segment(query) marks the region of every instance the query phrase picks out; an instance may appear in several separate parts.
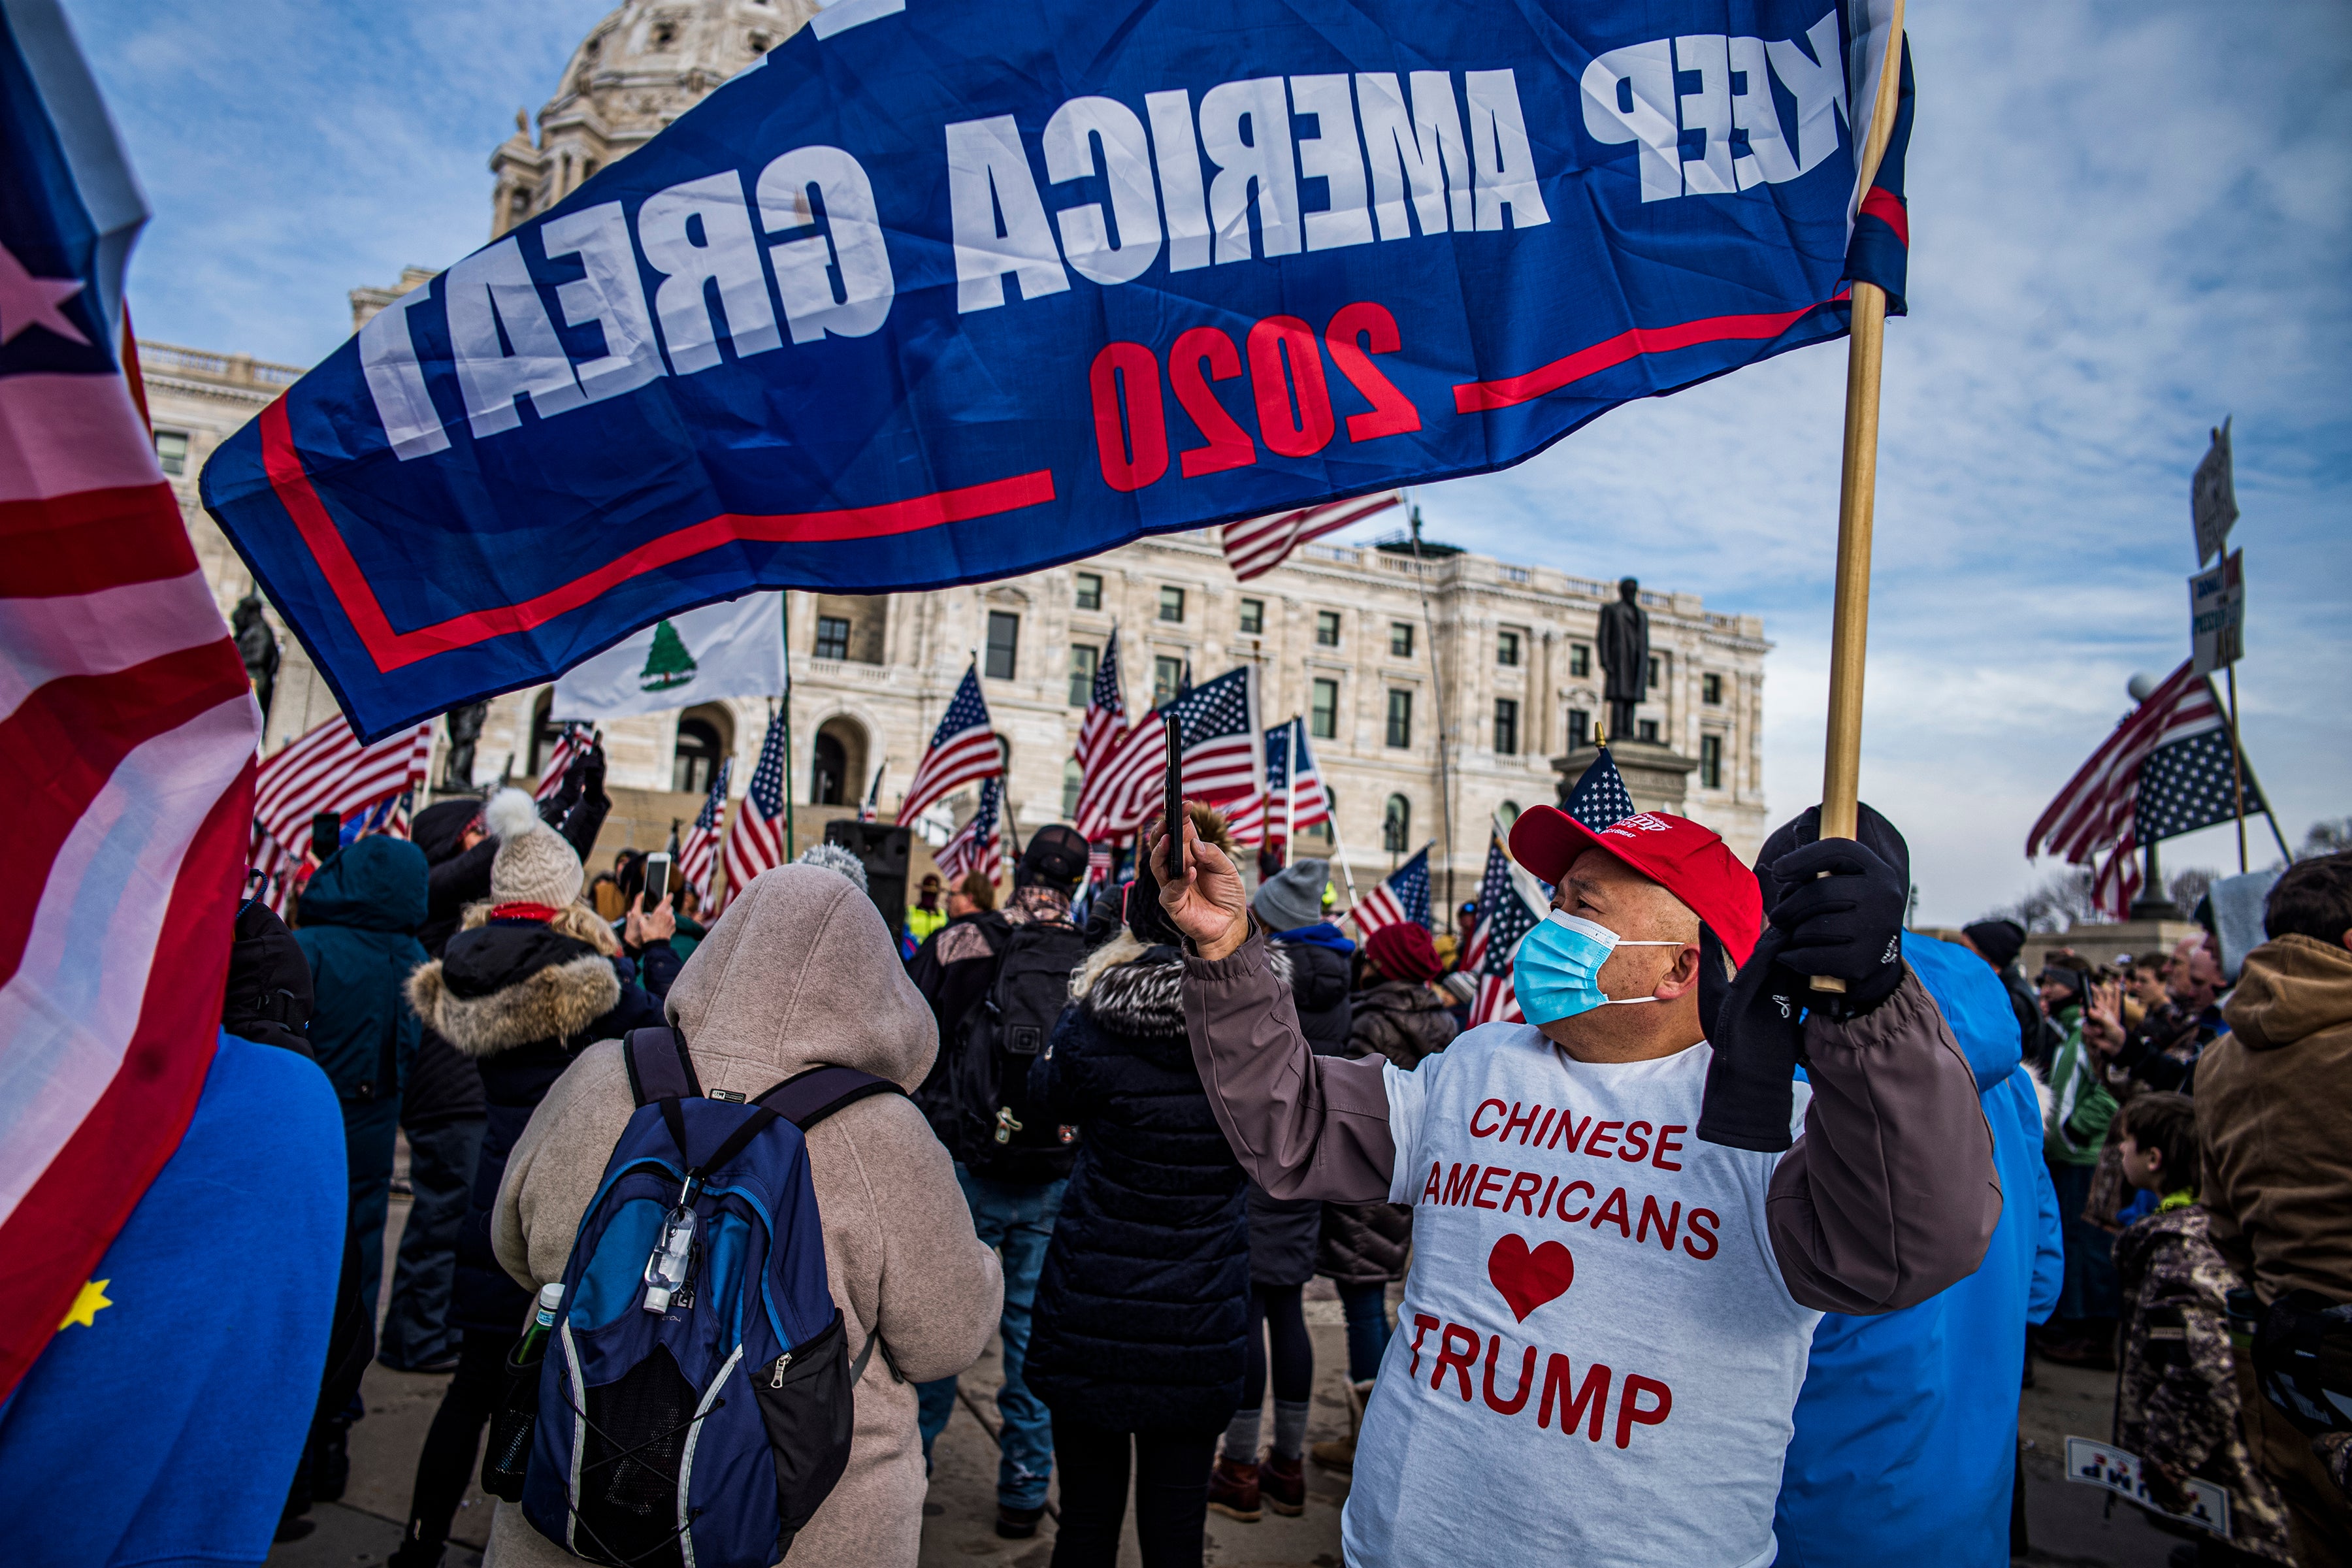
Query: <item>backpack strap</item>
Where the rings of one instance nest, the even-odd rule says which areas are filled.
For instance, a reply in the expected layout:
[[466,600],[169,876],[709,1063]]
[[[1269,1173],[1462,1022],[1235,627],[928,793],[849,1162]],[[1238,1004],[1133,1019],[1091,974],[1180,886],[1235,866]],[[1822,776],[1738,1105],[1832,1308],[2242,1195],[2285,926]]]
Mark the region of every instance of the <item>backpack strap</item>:
[[638,1109],[660,1100],[701,1097],[703,1092],[682,1033],[672,1028],[652,1027],[631,1030],[624,1038],[624,1056],[635,1104]]
[[895,1082],[844,1066],[822,1066],[803,1070],[755,1097],[753,1102],[796,1124],[803,1132],[847,1105],[875,1095],[905,1093]]

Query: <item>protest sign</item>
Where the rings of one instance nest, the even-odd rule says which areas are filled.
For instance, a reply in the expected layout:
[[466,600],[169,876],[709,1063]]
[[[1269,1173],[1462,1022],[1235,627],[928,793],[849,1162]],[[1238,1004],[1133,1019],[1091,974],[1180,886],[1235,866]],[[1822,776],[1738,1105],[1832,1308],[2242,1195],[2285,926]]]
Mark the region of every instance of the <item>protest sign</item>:
[[2193,672],[2201,676],[2233,664],[2242,657],[2242,637],[2245,603],[2242,578],[2242,551],[2236,551],[2209,569],[2193,574],[2188,579],[2192,613]]
[[2234,497],[2233,471],[2229,419],[2213,432],[2210,447],[2192,476],[2192,515],[2200,567],[2225,547],[2229,532],[2240,513]]
[[2070,1436],[2065,1439],[2067,1480],[2103,1488],[2155,1512],[2197,1526],[2226,1540],[2231,1535],[2229,1493],[2212,1482],[2190,1476],[2183,1484],[2189,1501],[2189,1511],[2176,1513],[2155,1501],[2146,1487],[2141,1458],[2125,1450],[2084,1437]]
[[1719,5],[1480,0],[1436,8],[1393,0],[1047,0],[980,8],[933,0],[845,0],[563,201],[391,306],[207,463],[204,498],[365,733],[553,675],[662,616],[759,587],[898,592],[1003,576],[1097,552],[1126,540],[1516,463],[1622,401],[1671,391],[1846,330],[1847,279],[1869,274],[1899,305],[1905,224],[1898,185],[1858,189],[1853,105],[1867,128],[1893,35],[1893,0],[1760,0],[1727,17]]

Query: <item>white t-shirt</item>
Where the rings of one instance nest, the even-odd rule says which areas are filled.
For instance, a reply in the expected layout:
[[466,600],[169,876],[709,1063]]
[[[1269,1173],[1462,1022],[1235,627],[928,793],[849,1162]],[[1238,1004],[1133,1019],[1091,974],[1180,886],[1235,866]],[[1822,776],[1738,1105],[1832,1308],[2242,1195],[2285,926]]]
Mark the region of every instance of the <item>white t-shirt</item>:
[[[1792,1416],[1819,1314],[1792,1300],[1774,1258],[1765,1222],[1768,1183],[1780,1156],[1707,1144],[1695,1136],[1711,1048],[1703,1043],[1664,1058],[1613,1066],[1576,1062],[1528,1025],[1491,1024],[1470,1031],[1413,1070],[1385,1073],[1397,1162],[1390,1199],[1414,1205],[1413,1257],[1398,1320],[1360,1436],[1342,1536],[1355,1568],[1752,1568],[1774,1560],[1773,1514]],[[1800,1126],[1811,1091],[1800,1084],[1794,1110]]]

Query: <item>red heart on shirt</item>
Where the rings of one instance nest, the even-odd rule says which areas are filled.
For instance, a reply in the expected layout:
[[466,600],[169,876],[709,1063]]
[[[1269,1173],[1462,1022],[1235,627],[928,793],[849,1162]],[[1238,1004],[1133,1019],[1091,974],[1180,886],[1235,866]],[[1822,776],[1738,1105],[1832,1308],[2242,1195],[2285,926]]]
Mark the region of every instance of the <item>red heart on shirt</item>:
[[1570,1251],[1559,1241],[1548,1241],[1530,1250],[1524,1238],[1515,1233],[1506,1234],[1491,1250],[1488,1265],[1490,1279],[1521,1322],[1536,1309],[1565,1293],[1573,1280],[1574,1266]]

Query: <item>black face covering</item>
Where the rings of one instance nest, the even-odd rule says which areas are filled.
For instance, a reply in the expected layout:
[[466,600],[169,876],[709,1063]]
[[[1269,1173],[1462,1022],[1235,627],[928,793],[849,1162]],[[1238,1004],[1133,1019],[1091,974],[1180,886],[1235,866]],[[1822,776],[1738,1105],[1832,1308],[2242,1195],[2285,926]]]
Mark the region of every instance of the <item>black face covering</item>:
[[242,1037],[310,1056],[306,1030],[314,1008],[314,990],[310,966],[291,931],[265,904],[251,899],[239,910],[235,922],[223,1009],[223,1026]]

